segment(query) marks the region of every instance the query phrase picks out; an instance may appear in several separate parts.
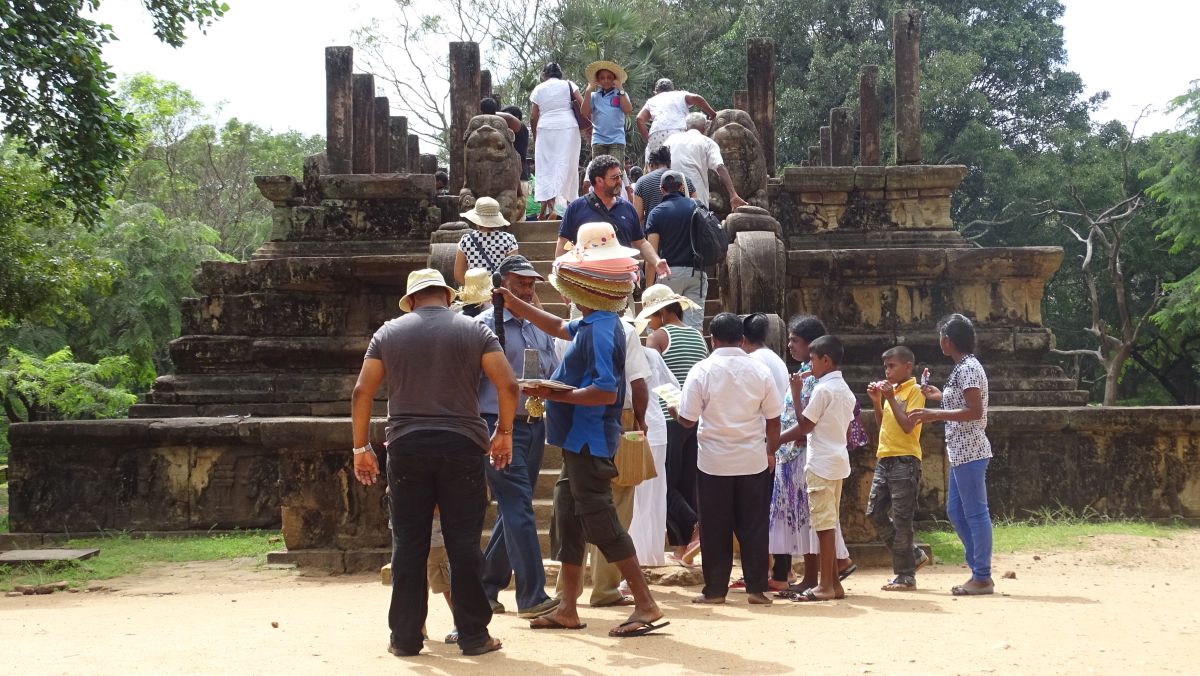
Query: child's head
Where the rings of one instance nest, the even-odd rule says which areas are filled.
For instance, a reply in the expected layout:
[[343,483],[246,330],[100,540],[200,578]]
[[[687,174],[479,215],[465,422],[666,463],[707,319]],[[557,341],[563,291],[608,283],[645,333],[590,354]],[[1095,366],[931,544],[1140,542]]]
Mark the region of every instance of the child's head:
[[800,315],[792,319],[789,326],[788,350],[794,360],[801,362],[809,361],[810,356],[810,346],[812,342],[826,334],[827,330],[821,321],[814,316],[808,315]]
[[744,335],[742,348],[749,352],[764,346],[768,338],[770,323],[765,313],[753,313],[748,315],[742,320]]
[[886,379],[894,385],[898,385],[909,379],[912,375],[915,359],[914,353],[905,346],[896,346],[882,353],[882,361]]
[[939,337],[939,344],[944,355],[950,356],[972,354],[976,348],[976,336],[974,326],[970,319],[961,314],[956,313],[947,316],[940,320],[937,326]]
[[842,342],[837,337],[826,335],[813,340],[808,346],[813,376],[819,378],[839,368],[843,357],[844,350]]

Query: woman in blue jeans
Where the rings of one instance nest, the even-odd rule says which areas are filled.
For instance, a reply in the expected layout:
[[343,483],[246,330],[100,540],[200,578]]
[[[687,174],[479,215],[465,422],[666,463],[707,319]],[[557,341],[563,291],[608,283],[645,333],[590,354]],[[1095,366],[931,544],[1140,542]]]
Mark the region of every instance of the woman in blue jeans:
[[992,526],[987,500],[986,473],[993,452],[986,434],[988,399],[988,379],[982,366],[974,355],[976,336],[972,321],[960,314],[950,314],[938,323],[939,344],[943,353],[954,361],[955,365],[942,390],[926,384],[921,388],[928,401],[941,401],[942,409],[918,409],[908,415],[917,422],[945,421],[945,446],[951,466],[946,507],[949,520],[964,546],[966,562],[972,573],[970,581],[952,588],[952,593],[957,596],[993,594],[994,584],[991,576]]

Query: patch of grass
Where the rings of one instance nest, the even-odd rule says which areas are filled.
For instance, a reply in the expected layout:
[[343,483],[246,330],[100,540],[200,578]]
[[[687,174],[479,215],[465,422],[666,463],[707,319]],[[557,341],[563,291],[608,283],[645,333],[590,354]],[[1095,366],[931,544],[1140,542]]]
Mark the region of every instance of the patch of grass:
[[[1002,553],[1026,551],[1075,549],[1085,547],[1089,538],[1104,535],[1127,535],[1168,539],[1188,527],[1184,525],[1151,523],[1137,520],[1112,518],[1093,512],[1075,513],[1062,507],[1055,509],[1043,509],[1033,513],[1026,519],[1001,518],[993,521],[993,551]],[[948,523],[939,522],[940,529],[918,532],[918,539],[929,544],[935,556],[946,564],[959,564],[965,561],[962,544]]]
[[0,533],[9,533],[9,511],[8,507],[9,503],[8,483],[0,484]]
[[109,579],[138,572],[148,564],[222,560],[251,557],[261,564],[265,561],[266,553],[281,548],[281,543],[269,541],[279,533],[264,531],[248,531],[243,533],[177,538],[133,538],[124,533],[102,538],[75,539],[58,546],[65,548],[100,548],[100,554],[88,560],[44,565],[0,566],[0,591],[9,591],[17,584],[37,584],[65,580],[73,587],[85,586],[88,581]]

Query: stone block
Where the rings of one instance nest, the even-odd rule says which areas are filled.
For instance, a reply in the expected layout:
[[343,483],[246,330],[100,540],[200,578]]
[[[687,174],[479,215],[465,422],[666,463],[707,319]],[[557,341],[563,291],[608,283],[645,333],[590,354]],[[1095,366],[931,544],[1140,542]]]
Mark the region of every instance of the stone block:
[[379,548],[365,549],[346,550],[344,558],[344,571],[349,574],[380,571],[386,566],[388,581],[384,584],[390,584],[390,562],[392,553],[390,548]]
[[854,168],[854,188],[860,190],[883,191],[886,185],[885,167],[879,166],[859,166]]
[[966,175],[967,167],[960,165],[912,165],[908,166],[889,166],[885,168],[885,178],[887,190],[918,190],[942,188],[952,190],[956,189]]
[[321,176],[319,182],[324,197],[328,200],[375,200],[380,199],[412,201],[417,202],[433,199],[435,192],[434,176],[423,174],[403,174],[373,173],[371,174],[333,174]]
[[324,571],[334,574],[342,574],[346,572],[345,563],[346,552],[340,550],[328,548],[320,549],[306,549],[281,551],[268,553],[267,560],[268,564],[285,565],[293,565],[298,568]]
[[783,186],[790,192],[798,193],[809,192],[849,192],[855,188],[855,167],[813,167],[789,167],[783,170]]
[[[739,232],[769,232],[774,233],[776,237],[782,239],[783,233],[781,225],[765,209],[749,206],[741,207],[725,219],[724,226],[731,240],[735,240]],[[524,251],[524,244],[521,251]]]
[[300,182],[292,176],[284,175],[275,175],[273,176],[255,176],[254,181],[262,196],[277,206],[286,206],[299,203],[302,194]]

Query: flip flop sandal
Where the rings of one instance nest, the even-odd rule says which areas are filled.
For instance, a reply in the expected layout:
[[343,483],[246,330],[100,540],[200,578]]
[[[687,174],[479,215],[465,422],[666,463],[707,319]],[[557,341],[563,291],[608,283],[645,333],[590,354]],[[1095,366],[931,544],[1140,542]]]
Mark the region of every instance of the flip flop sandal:
[[616,601],[600,604],[592,604],[591,607],[598,608],[604,608],[622,606],[631,606],[636,605],[636,601],[633,596],[624,595]]
[[987,587],[978,589],[969,588],[963,585],[957,585],[952,587],[951,592],[953,596],[965,596],[986,595],[990,595],[994,593],[994,584]]
[[464,649],[461,651],[464,656],[475,656],[484,654],[499,650],[503,647],[500,641],[493,638],[487,642],[477,647]]
[[814,589],[810,588],[796,595],[792,600],[795,602],[826,602],[836,600],[834,599],[824,599],[816,597]]
[[857,571],[858,567],[856,563],[850,563],[852,564],[838,573],[838,580],[843,581]]
[[457,644],[460,638],[458,630],[455,630],[446,635],[444,642],[447,644]]
[[[565,625],[547,616],[543,616],[530,621],[530,629],[535,630],[581,630],[587,627],[587,624],[582,622],[574,626]],[[545,624],[535,625],[532,622],[539,621],[545,622]]]
[[[623,638],[632,637],[643,636],[669,625],[669,621],[659,623],[659,624],[637,620],[632,620],[620,624],[617,629],[610,630],[607,634],[611,637]],[[629,631],[619,631],[617,630],[631,625],[641,625],[637,628]]]
[[883,586],[880,590],[887,591],[905,591],[918,589],[915,581],[910,578],[907,581],[900,576],[896,576],[888,583]]

